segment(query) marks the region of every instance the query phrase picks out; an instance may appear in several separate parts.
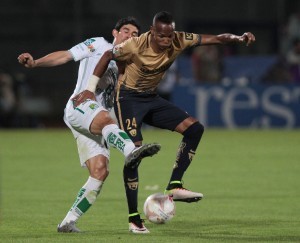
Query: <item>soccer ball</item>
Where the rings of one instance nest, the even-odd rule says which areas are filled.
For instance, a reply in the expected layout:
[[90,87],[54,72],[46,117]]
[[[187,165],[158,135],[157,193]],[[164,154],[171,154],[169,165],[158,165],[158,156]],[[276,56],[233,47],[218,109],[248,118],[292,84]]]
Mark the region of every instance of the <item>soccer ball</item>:
[[157,193],[149,196],[146,200],[144,204],[144,213],[146,217],[150,222],[158,224],[162,224],[165,223],[173,218],[175,214],[175,204],[171,196],[162,194],[163,193]]

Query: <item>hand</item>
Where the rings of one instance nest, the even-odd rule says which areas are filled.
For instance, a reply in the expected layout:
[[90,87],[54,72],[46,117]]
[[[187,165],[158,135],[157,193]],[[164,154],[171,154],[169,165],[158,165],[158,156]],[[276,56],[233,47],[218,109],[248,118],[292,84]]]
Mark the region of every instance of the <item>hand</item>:
[[28,68],[34,68],[36,65],[35,61],[32,56],[28,53],[21,53],[23,54],[19,55],[18,60],[18,62]]
[[96,100],[95,95],[94,93],[88,90],[85,90],[81,92],[75,96],[71,99],[73,102],[74,107],[76,107],[80,105],[82,103],[88,99],[92,100]]
[[254,42],[255,42],[255,36],[250,32],[246,32],[241,36],[239,37],[239,41],[241,42],[245,42],[246,44],[246,46],[248,46]]

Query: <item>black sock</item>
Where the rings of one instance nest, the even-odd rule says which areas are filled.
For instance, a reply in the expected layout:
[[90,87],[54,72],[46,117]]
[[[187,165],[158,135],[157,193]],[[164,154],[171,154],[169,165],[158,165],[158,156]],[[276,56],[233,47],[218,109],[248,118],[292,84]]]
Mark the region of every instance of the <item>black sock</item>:
[[134,169],[124,166],[123,173],[123,177],[124,183],[127,199],[129,214],[129,215],[139,212],[137,211],[138,203],[138,169],[136,168]]
[[204,131],[204,127],[198,122],[197,122],[193,124],[184,132],[183,131],[183,136],[184,136],[180,144],[177,154],[176,161],[174,167],[167,190],[170,190],[175,185],[171,186],[170,184],[172,181],[174,185],[181,181],[184,174],[184,173],[189,166],[195,154],[196,150],[201,138]]
[[133,214],[131,215],[133,216],[129,216],[128,221],[128,222],[132,222],[136,224],[137,226],[141,228],[142,226],[143,228],[142,222],[143,224],[143,219],[142,221],[139,213],[135,213]]

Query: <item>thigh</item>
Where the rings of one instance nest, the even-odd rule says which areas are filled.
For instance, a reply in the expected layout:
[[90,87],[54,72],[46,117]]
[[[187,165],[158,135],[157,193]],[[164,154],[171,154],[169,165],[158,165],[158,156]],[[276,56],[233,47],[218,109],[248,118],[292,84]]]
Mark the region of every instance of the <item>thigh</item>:
[[101,143],[101,138],[96,136],[95,137],[94,139],[88,137],[82,134],[79,134],[76,139],[79,157],[80,159],[81,166],[85,167],[86,166],[85,162],[90,159],[96,156],[101,155],[105,156],[109,161],[110,153],[109,148],[105,148],[107,147]]
[[90,131],[90,126],[93,120],[97,114],[98,114],[102,111],[107,111],[101,104],[96,101],[90,100],[86,100],[86,101],[82,103],[77,107],[73,108],[75,107],[68,105],[65,111],[65,116],[64,118],[67,123],[74,129],[80,133],[85,135],[88,136],[92,135]]
[[119,124],[120,128],[126,132],[133,142],[138,142],[143,140],[142,134],[141,132],[141,128],[143,120],[144,117],[147,112],[143,104],[136,100],[128,99],[124,100],[119,100],[115,101],[114,108],[115,113]]
[[189,114],[181,109],[170,102],[160,97],[158,97],[153,100],[150,111],[145,118],[145,122],[150,125],[160,128],[169,130],[174,131],[177,126],[183,121],[190,116]]

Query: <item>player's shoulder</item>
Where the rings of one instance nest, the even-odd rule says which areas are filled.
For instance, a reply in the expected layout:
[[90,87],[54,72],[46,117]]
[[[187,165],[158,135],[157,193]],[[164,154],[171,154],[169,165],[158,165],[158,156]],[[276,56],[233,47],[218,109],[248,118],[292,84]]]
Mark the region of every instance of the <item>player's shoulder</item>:
[[200,39],[199,34],[192,33],[181,31],[175,31],[175,37],[173,41],[175,47],[179,47],[179,48],[183,47],[187,45],[196,45],[200,43]]
[[135,45],[137,51],[139,52],[144,50],[148,48],[149,47],[148,38],[149,40],[150,31],[142,34],[138,37],[133,37],[132,39],[133,45]]
[[83,43],[93,52],[104,52],[102,51],[110,49],[114,46],[112,44],[108,42],[105,38],[101,37],[93,37],[86,39]]
[[91,38],[90,38],[84,41],[84,43],[88,44],[87,45],[91,44],[96,46],[105,45],[111,46],[112,44],[107,41],[104,37],[93,37]]
[[176,39],[192,40],[193,39],[195,34],[193,33],[186,32],[182,31],[174,31],[175,35],[175,39]]
[[146,32],[138,37],[132,37],[128,39],[122,43],[119,44],[114,47],[114,53],[115,55],[119,55],[122,53],[129,53],[132,55],[134,55],[143,52],[146,48],[147,50],[147,37]]
[[141,42],[143,42],[148,41],[146,40],[150,37],[148,36],[152,33],[150,31],[146,31],[148,32],[142,33],[139,37],[135,37]]

